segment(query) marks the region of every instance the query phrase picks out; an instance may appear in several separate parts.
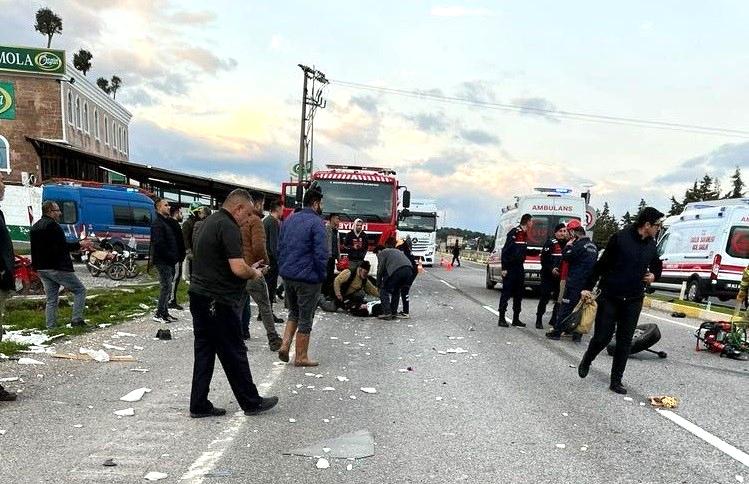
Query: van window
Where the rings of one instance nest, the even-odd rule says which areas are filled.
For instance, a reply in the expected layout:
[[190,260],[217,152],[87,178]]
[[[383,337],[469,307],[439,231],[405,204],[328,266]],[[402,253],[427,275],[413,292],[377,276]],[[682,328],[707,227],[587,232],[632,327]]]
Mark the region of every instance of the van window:
[[659,242],[657,248],[657,254],[660,258],[661,255],[662,257],[665,252],[668,241],[670,234],[666,233]]
[[151,226],[151,214],[150,210],[145,208],[139,207],[133,207],[133,225],[140,226]]
[[726,249],[729,256],[740,258],[749,258],[749,227],[745,226],[735,226],[731,228]]
[[116,225],[122,225],[126,226],[128,225],[132,225],[131,210],[129,206],[125,206],[113,205],[114,223]]
[[62,212],[62,216],[60,222],[62,224],[73,224],[77,223],[77,209],[75,201],[64,201],[58,204]]

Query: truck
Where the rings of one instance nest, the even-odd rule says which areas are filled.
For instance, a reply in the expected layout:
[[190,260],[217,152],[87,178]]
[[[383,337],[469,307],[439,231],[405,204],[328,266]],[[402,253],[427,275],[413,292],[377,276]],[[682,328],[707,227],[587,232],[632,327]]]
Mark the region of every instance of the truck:
[[668,223],[659,239],[657,247],[663,266],[661,278],[653,287],[664,289],[678,290],[686,283],[686,299],[695,302],[701,302],[706,298],[714,296],[724,301],[735,298],[737,294],[742,272],[749,263],[749,198],[694,202],[686,205],[682,213],[668,218]]
[[526,286],[532,288],[540,285],[541,270],[540,255],[537,255],[548,238],[553,236],[555,226],[560,223],[567,223],[574,219],[580,221],[587,230],[591,230],[595,223],[595,210],[588,205],[590,198],[590,192],[587,188],[576,194],[573,189],[564,187],[537,187],[532,194],[516,196],[514,202],[501,209],[495,233],[495,245],[487,260],[485,285],[487,289],[494,288],[502,279],[501,251],[505,243],[508,232],[519,224],[521,216],[527,213],[533,215],[533,223],[528,235],[528,248],[531,255],[527,255],[524,264]]
[[[410,208],[410,193],[405,186],[400,184],[395,171],[389,168],[330,164],[325,169],[314,171],[306,181],[290,181],[281,184],[281,201],[284,207],[283,218],[287,217],[301,204],[303,195],[306,190],[313,187],[320,189],[323,195],[323,217],[332,213],[339,214],[339,244],[346,234],[353,229],[354,222],[357,218],[362,220],[368,240],[369,252],[379,245],[384,245],[385,241],[396,236],[399,203],[405,209]],[[338,267],[347,267],[347,256],[345,247],[341,247],[341,259]],[[376,268],[376,258],[370,253],[367,258]],[[404,190],[401,199],[399,191]]]
[[435,200],[419,199],[411,200],[410,208],[406,209],[401,208],[400,216],[398,222],[397,238],[404,240],[410,238],[412,249],[412,254],[420,260],[424,266],[433,266],[436,252],[436,234],[437,208]]

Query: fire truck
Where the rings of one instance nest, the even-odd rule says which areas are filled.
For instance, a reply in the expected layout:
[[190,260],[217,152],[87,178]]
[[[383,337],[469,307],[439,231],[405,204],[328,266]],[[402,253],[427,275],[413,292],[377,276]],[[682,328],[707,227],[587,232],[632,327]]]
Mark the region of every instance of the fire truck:
[[[326,169],[314,171],[308,181],[282,183],[281,198],[284,208],[284,218],[290,215],[296,208],[301,207],[303,192],[312,187],[318,187],[323,195],[323,216],[334,213],[339,215],[339,243],[347,233],[353,229],[354,222],[357,218],[363,221],[370,251],[390,238],[396,236],[398,216],[405,215],[410,204],[410,193],[404,185],[400,185],[394,170],[387,168],[344,165],[326,165]],[[340,267],[347,267],[346,247],[341,247],[342,260],[338,262]],[[399,201],[404,209],[402,214],[398,212]],[[402,200],[399,200],[399,192],[403,189]]]
[[[595,223],[595,210],[588,205],[591,193],[587,189],[578,194],[574,194],[571,188],[535,188],[535,193],[515,197],[514,203],[502,208],[495,235],[495,246],[486,263],[486,288],[491,289],[502,280],[501,253],[508,232],[518,225],[523,214],[527,213],[533,215],[533,223],[528,235],[528,250],[538,253],[548,238],[553,236],[555,226],[560,223],[566,223],[574,219],[579,221],[590,231]],[[526,286],[532,287],[540,285],[541,264],[539,255],[527,255],[524,264]]]

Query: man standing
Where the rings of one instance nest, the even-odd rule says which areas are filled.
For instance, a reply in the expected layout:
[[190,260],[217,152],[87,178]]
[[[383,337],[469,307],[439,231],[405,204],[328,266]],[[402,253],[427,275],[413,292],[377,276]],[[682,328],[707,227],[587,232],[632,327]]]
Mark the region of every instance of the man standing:
[[329,247],[323,221],[320,216],[322,212],[322,201],[323,195],[319,189],[311,188],[305,194],[303,200],[303,209],[289,217],[281,226],[279,245],[279,271],[285,286],[285,298],[288,304],[289,314],[283,338],[282,346],[278,354],[281,361],[288,362],[291,343],[296,333],[296,345],[295,366],[317,366],[319,363],[308,358],[308,350],[313,321],[321,290],[322,283],[326,277],[327,264],[329,257]]
[[[280,226],[280,222],[283,212],[283,207],[279,200],[273,200],[270,204],[270,212],[263,220],[263,224],[266,240],[266,249],[269,261],[268,269],[265,275],[265,278],[268,289],[271,308],[275,299],[276,290],[278,285],[278,243]],[[282,322],[274,314],[274,319],[276,323]]]
[[57,314],[60,285],[75,295],[70,326],[81,327],[86,325],[83,319],[83,313],[85,305],[86,289],[75,274],[69,250],[79,250],[82,245],[87,245],[87,241],[82,244],[77,243],[69,249],[62,227],[58,223],[62,214],[57,203],[53,201],[47,201],[42,204],[42,218],[33,225],[30,232],[30,239],[32,266],[38,272],[46,293],[46,324],[48,329],[57,326]]
[[[5,320],[6,301],[10,297],[11,291],[15,291],[15,281],[14,274],[15,258],[12,243],[5,220],[4,214],[0,209],[0,342],[2,339],[4,318]],[[16,394],[6,391],[0,383],[0,401],[12,401],[16,400]],[[0,173],[0,202],[4,199],[5,186],[2,175]]]
[[151,232],[151,263],[158,270],[160,281],[160,294],[157,309],[153,317],[154,322],[169,323],[178,319],[168,313],[168,303],[172,290],[172,286],[175,274],[175,266],[179,260],[179,252],[176,234],[170,222],[170,208],[168,200],[157,198],[155,202],[156,216],[152,223]]
[[170,298],[168,305],[168,309],[175,309],[181,311],[185,309],[177,303],[177,293],[180,280],[182,276],[182,265],[186,255],[186,248],[184,241],[183,233],[180,224],[183,218],[180,207],[176,206],[170,206],[170,216],[168,219],[169,224],[174,233],[177,246],[178,261],[175,265],[175,273],[172,284]]
[[389,239],[386,243],[384,249],[377,251],[378,265],[377,278],[380,291],[380,296],[382,308],[382,314],[376,317],[386,320],[395,319],[397,316],[397,310],[402,291],[406,288],[410,287],[413,277],[412,263],[404,253],[400,250],[395,248],[395,239]]
[[362,220],[358,218],[354,220],[354,227],[344,238],[344,246],[347,251],[349,263],[352,268],[362,262],[364,259],[368,250],[368,244],[367,235],[364,229],[364,225]]
[[638,215],[634,224],[619,231],[611,237],[601,258],[596,264],[592,277],[582,295],[583,299],[592,297],[590,290],[598,280],[601,293],[597,300],[598,305],[593,336],[578,368],[578,373],[581,378],[587,377],[591,364],[599,353],[609,344],[616,330],[616,346],[614,352],[610,378],[610,390],[620,394],[626,394],[628,390],[621,384],[630,350],[632,340],[643,304],[645,287],[659,278],[662,270],[662,264],[657,254],[655,238],[661,226],[664,214],[652,207],[646,207]]
[[560,279],[560,268],[562,257],[562,250],[567,238],[567,229],[564,223],[560,223],[555,228],[554,237],[547,240],[542,249],[540,258],[541,260],[541,278],[539,304],[537,308],[536,323],[536,329],[543,329],[543,324],[542,319],[549,301],[554,301],[550,325],[553,325],[556,320],[558,309],[556,302],[558,298]]
[[182,225],[182,231],[183,243],[185,247],[186,255],[185,261],[188,280],[190,279],[192,268],[192,264],[193,234],[195,223],[199,220],[203,218],[204,214],[202,205],[198,202],[192,202],[189,208],[190,213],[186,221]]
[[505,318],[509,300],[513,299],[513,313],[512,326],[525,327],[526,325],[518,319],[521,311],[523,294],[525,287],[524,263],[527,251],[528,232],[532,226],[532,215],[525,214],[521,217],[520,225],[512,229],[508,233],[501,253],[502,275],[502,290],[499,305],[499,313],[498,326],[503,327],[509,326]]
[[[263,193],[253,193],[253,209],[246,221],[240,227],[242,238],[243,255],[246,263],[251,266],[257,263],[264,268],[270,263],[266,249],[265,233],[262,220],[264,197]],[[246,291],[256,304],[267,335],[270,350],[275,352],[279,350],[281,345],[281,339],[276,331],[274,318],[270,302],[267,284],[264,276],[247,281]],[[245,321],[243,319],[243,336],[249,339],[249,314]]]
[[326,230],[330,252],[330,258],[328,259],[327,270],[327,275],[323,291],[323,295],[331,298],[334,296],[333,285],[335,278],[335,269],[337,260],[340,258],[339,237],[338,231],[339,217],[337,214],[331,213],[328,217],[326,224]]
[[450,266],[454,266],[456,261],[457,261],[458,267],[462,266],[461,265],[460,258],[460,254],[461,250],[458,239],[456,239],[454,245],[452,249],[452,254],[453,258]]
[[190,416],[194,418],[225,415],[226,410],[213,406],[208,397],[216,356],[218,356],[237,402],[246,415],[254,415],[272,408],[278,401],[277,397],[264,398],[260,396],[253,380],[247,356],[247,349],[242,339],[240,312],[246,296],[246,280],[263,277],[259,270],[246,264],[242,255],[241,235],[239,225],[245,221],[252,209],[252,198],[246,190],[236,189],[229,194],[221,209],[206,219],[193,248],[195,256],[192,281],[189,289],[190,305],[194,329],[194,364],[190,405]]
[[368,261],[364,261],[355,269],[346,269],[339,274],[335,279],[334,284],[334,292],[336,299],[336,306],[348,309],[357,307],[364,303],[366,295],[380,298],[379,290],[372,283],[368,277],[371,266]]
[[[571,314],[581,298],[581,294],[587,285],[597,261],[598,250],[596,246],[586,234],[585,230],[577,219],[573,219],[568,223],[566,228],[571,237],[564,249],[562,259],[568,267],[565,287],[561,305],[552,330],[545,335],[550,339],[559,340],[562,333],[568,329],[565,321]],[[581,340],[582,335],[578,333],[572,333],[573,341],[577,342]]]

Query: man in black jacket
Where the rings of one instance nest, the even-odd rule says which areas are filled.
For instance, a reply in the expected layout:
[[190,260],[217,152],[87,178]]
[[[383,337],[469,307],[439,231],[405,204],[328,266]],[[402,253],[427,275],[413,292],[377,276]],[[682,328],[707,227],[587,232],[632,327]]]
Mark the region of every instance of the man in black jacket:
[[180,224],[182,220],[182,215],[180,207],[176,206],[170,206],[170,215],[167,220],[171,228],[174,232],[177,245],[178,260],[174,267],[175,271],[170,293],[170,298],[168,304],[168,309],[185,310],[182,306],[178,304],[177,297],[177,293],[180,280],[182,276],[182,264],[185,259],[186,253],[186,247],[184,241],[183,233]]
[[[11,239],[6,224],[4,214],[0,210],[0,340],[2,340],[3,329],[3,325],[5,314],[5,304],[10,295],[10,291],[15,289],[14,269],[15,261],[14,252]],[[0,384],[0,401],[12,401],[16,400],[16,394],[8,392]],[[4,197],[5,187],[1,173],[0,175],[0,202]]]
[[38,272],[46,293],[46,324],[49,329],[57,326],[57,314],[60,286],[64,287],[74,295],[71,323],[72,326],[84,326],[83,313],[85,305],[86,289],[75,274],[69,250],[79,250],[82,244],[76,243],[73,247],[69,247],[63,231],[58,222],[61,216],[61,211],[57,203],[53,201],[47,201],[42,204],[42,218],[33,225],[30,232],[30,239],[32,266]]
[[582,297],[589,298],[595,282],[599,281],[600,295],[597,300],[598,306],[595,323],[595,332],[578,368],[578,373],[581,378],[585,378],[594,359],[609,344],[616,330],[616,342],[610,378],[610,390],[620,394],[626,394],[628,390],[621,384],[634,333],[642,307],[645,287],[659,278],[662,270],[662,264],[657,254],[655,238],[661,227],[664,214],[652,207],[647,207],[640,212],[634,224],[623,229],[611,237],[602,256],[595,266],[593,274],[587,285],[588,290],[582,291]]
[[366,232],[364,230],[364,224],[362,220],[358,218],[354,222],[354,226],[352,230],[345,235],[343,243],[344,247],[347,252],[349,263],[349,267],[352,269],[365,259],[368,249],[368,240]]
[[170,206],[167,200],[158,198],[155,202],[156,215],[151,228],[151,264],[156,267],[159,274],[160,284],[160,293],[157,309],[153,317],[154,321],[161,323],[169,323],[178,319],[168,313],[168,303],[175,274],[175,266],[179,260],[179,251],[176,232],[173,228],[170,216]]
[[562,250],[567,240],[567,229],[564,223],[560,223],[555,228],[554,237],[547,240],[542,249],[540,258],[541,260],[541,275],[540,294],[536,318],[536,329],[543,329],[543,324],[542,319],[545,312],[547,305],[550,300],[554,302],[550,324],[554,324],[558,310],[557,300],[560,287],[560,267],[562,259]]
[[[269,214],[263,220],[263,226],[265,231],[266,241],[266,249],[269,260],[268,270],[265,275],[266,282],[268,289],[271,306],[272,307],[275,297],[278,284],[278,249],[280,222],[283,212],[283,207],[278,199],[270,202],[270,209]],[[283,322],[280,318],[274,316],[276,323]]]
[[502,291],[499,303],[499,309],[498,327],[509,327],[505,316],[510,298],[513,302],[513,313],[512,326],[525,327],[525,323],[520,321],[519,316],[521,311],[523,295],[525,288],[525,277],[524,262],[526,257],[528,233],[532,226],[532,215],[525,213],[521,218],[519,226],[515,227],[508,232],[505,243],[501,252],[501,259]]

